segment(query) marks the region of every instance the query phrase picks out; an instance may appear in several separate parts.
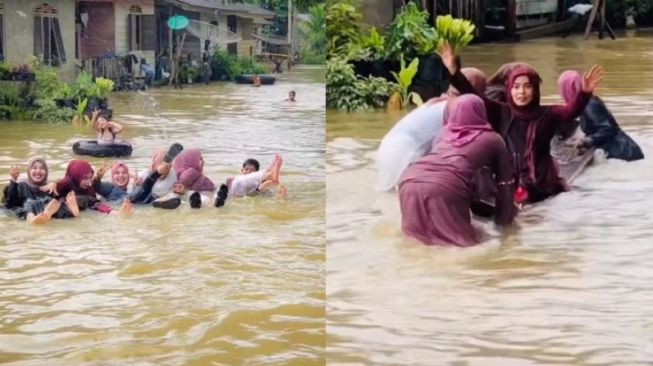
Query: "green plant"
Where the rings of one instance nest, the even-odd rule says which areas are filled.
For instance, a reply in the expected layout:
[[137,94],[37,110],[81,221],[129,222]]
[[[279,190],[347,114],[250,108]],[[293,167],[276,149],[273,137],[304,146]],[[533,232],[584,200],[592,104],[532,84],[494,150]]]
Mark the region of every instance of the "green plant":
[[327,107],[347,111],[357,111],[383,107],[388,98],[396,88],[396,84],[389,82],[382,78],[371,77],[364,79],[359,79],[355,74],[353,68],[344,58],[338,57],[334,57],[327,60],[326,65],[326,91]]
[[0,64],[0,80],[6,80],[10,78],[11,70],[11,69],[8,63],[3,62],[1,63]]
[[107,98],[113,89],[114,85],[114,81],[109,79],[99,77],[95,79],[95,83],[97,87],[97,95],[98,97],[103,99]]
[[77,77],[73,85],[73,96],[77,99],[82,98],[98,97],[99,93],[98,89],[97,84],[94,83],[91,75],[85,72],[81,72]]
[[76,107],[74,117],[73,115],[72,122],[75,123],[80,123],[83,121],[90,123],[89,117],[85,114],[85,111],[88,104],[88,98],[84,98],[83,100],[79,99]]
[[355,6],[347,3],[335,3],[327,7],[326,18],[327,57],[347,55],[351,46],[359,43],[362,30],[362,16]]
[[302,32],[306,36],[309,49],[318,54],[323,54],[326,43],[326,17],[325,4],[319,4],[309,8],[310,21],[302,23],[300,23],[300,28]]
[[35,83],[32,92],[34,99],[60,99],[62,96],[62,89],[64,85],[59,78],[56,69],[49,67],[38,67],[35,71]]
[[402,107],[405,108],[411,100],[416,105],[420,105],[424,103],[418,93],[408,91],[418,70],[419,62],[419,58],[414,58],[412,62],[406,67],[403,57],[401,59],[401,68],[399,74],[392,71],[392,74],[398,82]]
[[436,28],[438,36],[437,48],[440,50],[443,44],[447,42],[451,45],[454,51],[457,52],[469,44],[473,40],[474,36],[475,26],[468,20],[454,18],[450,15],[438,16],[436,19]]
[[360,38],[360,43],[358,47],[356,45],[353,47],[356,52],[352,52],[351,59],[370,60],[380,60],[384,58],[384,38],[380,35],[375,27],[372,27],[369,32]]
[[56,104],[54,100],[41,99],[37,99],[34,104],[37,108],[34,112],[33,118],[39,120],[44,121],[50,123],[58,123],[69,122],[75,114],[74,110],[70,108],[59,108]]
[[300,49],[299,56],[301,62],[305,64],[312,65],[325,64],[325,57],[324,53],[319,53],[315,52],[310,46],[305,46]]
[[385,42],[386,53],[389,59],[398,60],[402,53],[411,58],[418,56],[430,55],[434,52],[437,40],[436,32],[428,23],[429,13],[419,10],[415,3],[409,2],[395,18],[391,24],[388,30]]

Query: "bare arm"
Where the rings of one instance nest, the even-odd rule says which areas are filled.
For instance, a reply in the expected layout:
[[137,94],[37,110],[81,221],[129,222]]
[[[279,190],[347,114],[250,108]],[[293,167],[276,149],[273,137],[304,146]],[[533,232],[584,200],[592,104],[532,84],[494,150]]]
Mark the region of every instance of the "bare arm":
[[109,122],[109,127],[115,135],[116,134],[120,133],[123,129],[123,127],[121,124],[114,122]]

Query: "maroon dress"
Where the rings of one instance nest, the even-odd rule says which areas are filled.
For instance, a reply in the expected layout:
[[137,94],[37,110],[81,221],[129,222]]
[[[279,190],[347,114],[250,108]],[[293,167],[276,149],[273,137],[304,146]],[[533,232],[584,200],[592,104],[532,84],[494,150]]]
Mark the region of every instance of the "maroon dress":
[[468,115],[475,112],[467,105],[472,104],[479,110],[476,114],[485,120],[485,111],[482,100],[476,96],[468,95],[459,98],[455,101],[456,105],[439,141],[435,144],[434,151],[409,166],[402,176],[399,185],[399,195],[402,218],[402,230],[406,235],[417,239],[427,245],[454,245],[464,247],[477,244],[479,239],[471,224],[470,206],[476,194],[475,175],[482,166],[489,166],[495,178],[496,188],[496,202],[495,223],[503,226],[511,224],[516,213],[516,208],[513,202],[514,187],[513,169],[509,153],[501,137],[493,131],[488,123],[484,121],[485,127],[452,135],[451,130],[461,126],[470,129],[470,121],[477,117]]

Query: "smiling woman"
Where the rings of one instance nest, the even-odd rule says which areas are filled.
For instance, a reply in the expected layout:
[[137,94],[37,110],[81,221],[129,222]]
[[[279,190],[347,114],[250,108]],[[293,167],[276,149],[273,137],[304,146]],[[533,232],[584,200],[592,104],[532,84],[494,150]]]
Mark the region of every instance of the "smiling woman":
[[[219,210],[211,204],[193,211],[185,201],[175,210],[161,210],[138,204],[129,219],[84,211],[77,220],[52,220],[39,227],[27,225],[8,214],[0,216],[0,289],[0,301],[8,307],[0,323],[2,361],[17,364],[120,364],[129,363],[179,365],[185,364],[262,365],[324,365],[325,322],[325,226],[324,141],[325,122],[323,69],[298,67],[270,88],[253,88],[232,83],[193,85],[180,92],[167,88],[154,88],[142,93],[113,93],[110,97],[115,117],[125,124],[125,138],[133,144],[133,153],[127,162],[131,174],[158,168],[152,153],[180,141],[185,150],[200,149],[204,162],[202,173],[219,185],[240,172],[242,162],[250,158],[260,161],[262,169],[270,164],[276,154],[284,155],[282,182],[289,190],[284,200],[263,194],[235,199],[230,195]],[[26,182],[28,175],[22,164],[34,155],[43,154],[49,164],[48,180],[55,181],[63,176],[69,160],[73,158],[70,146],[74,141],[94,135],[90,126],[50,125],[25,121],[9,121],[0,123],[0,187],[10,183],[10,165],[22,163],[16,182]],[[118,164],[105,183],[123,184],[128,178]],[[117,161],[109,158],[90,158],[94,169]],[[284,103],[290,89],[303,97],[295,103]],[[177,179],[174,169],[167,176]]]

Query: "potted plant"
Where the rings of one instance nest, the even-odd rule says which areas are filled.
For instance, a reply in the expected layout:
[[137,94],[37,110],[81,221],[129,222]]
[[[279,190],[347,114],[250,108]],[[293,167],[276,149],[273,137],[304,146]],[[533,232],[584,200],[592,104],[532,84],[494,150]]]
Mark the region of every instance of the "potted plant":
[[429,83],[434,81],[428,68],[434,62],[426,59],[433,59],[437,39],[436,32],[434,28],[430,26],[428,20],[429,16],[428,12],[419,10],[418,6],[413,2],[409,2],[395,18],[391,24],[386,35],[385,44],[389,69],[398,71],[400,66],[399,62],[402,54],[411,59],[416,57],[420,58],[420,69],[418,73],[416,82]]
[[414,78],[417,73],[419,64],[419,58],[414,58],[408,66],[406,66],[403,57],[400,60],[401,69],[398,74],[393,71],[392,73],[399,86],[399,90],[390,99],[399,99],[401,108],[406,108],[411,101],[416,105],[419,106],[423,104],[422,98],[415,92],[409,91]]
[[25,64],[21,65],[19,65],[12,68],[12,79],[18,81],[33,81],[34,79],[34,75],[30,70],[29,66]]
[[99,77],[100,78],[96,78],[95,83],[97,87],[97,96],[100,100],[100,107],[106,109],[108,106],[107,99],[108,101],[108,96],[112,91],[115,84],[113,80],[103,78]]

